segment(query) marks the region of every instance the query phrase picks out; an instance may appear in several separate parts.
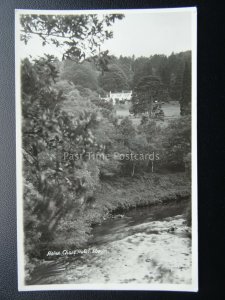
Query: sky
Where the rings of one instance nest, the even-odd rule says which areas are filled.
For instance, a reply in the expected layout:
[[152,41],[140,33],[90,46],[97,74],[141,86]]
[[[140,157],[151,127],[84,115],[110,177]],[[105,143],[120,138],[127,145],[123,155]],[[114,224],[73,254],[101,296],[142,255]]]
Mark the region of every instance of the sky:
[[183,51],[190,50],[192,46],[192,40],[191,13],[178,12],[180,13],[172,13],[130,14],[126,15],[124,19],[115,23],[113,29],[115,39],[106,41],[104,48],[111,50],[112,54],[118,55],[122,54],[128,56],[134,55],[137,56],[148,56],[156,54],[164,54],[169,55],[173,52],[177,53]]
[[[109,50],[111,55],[121,56],[119,55],[128,56],[136,55],[134,57],[144,56],[148,57],[155,54],[161,54],[170,55],[172,52],[177,53],[192,49],[193,32],[192,31],[193,11],[184,11],[184,10],[168,12],[161,12],[158,10],[150,10],[147,12],[142,12],[132,11],[132,13],[125,13],[125,18],[122,20],[117,20],[116,22],[111,28],[113,32],[113,39],[108,40],[102,45],[102,50]],[[33,57],[37,56],[41,56],[45,53],[52,54],[60,58],[62,57],[62,48],[61,50],[53,46],[48,45],[44,47],[41,44],[40,38],[35,37],[25,45],[21,41],[19,48],[22,58],[32,55]]]

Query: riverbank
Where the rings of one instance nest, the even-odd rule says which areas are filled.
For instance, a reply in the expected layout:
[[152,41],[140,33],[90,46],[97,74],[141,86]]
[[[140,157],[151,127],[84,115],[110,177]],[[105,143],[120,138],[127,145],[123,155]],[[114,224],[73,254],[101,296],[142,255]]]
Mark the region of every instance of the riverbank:
[[[81,248],[86,246],[92,236],[92,230],[93,226],[99,225],[106,220],[113,218],[122,218],[125,212],[131,209],[141,207],[148,207],[154,205],[163,205],[170,202],[180,201],[190,199],[191,193],[191,185],[190,181],[185,173],[158,174],[156,173],[146,173],[145,175],[134,177],[115,177],[102,181],[99,187],[94,194],[92,201],[86,202],[80,211],[80,219],[75,221],[77,224],[72,231],[58,233],[50,244],[51,247],[57,251],[64,249],[67,245]],[[44,245],[42,253],[46,253],[46,248]],[[186,217],[190,219],[190,215],[191,211],[189,211],[189,216]]]
[[[185,223],[184,212],[188,201],[184,201],[175,203],[171,202],[163,206],[153,206],[147,209],[145,208],[133,209],[125,213],[125,218],[118,220],[110,219],[95,227],[93,231],[93,243],[89,245],[88,251],[79,257],[78,254],[57,256],[56,259],[49,261],[43,261],[41,266],[33,274],[30,284],[99,284],[124,284],[128,285],[139,284],[165,283],[170,284],[191,284],[191,268],[192,270],[190,228]],[[94,252],[90,251],[95,248]]]
[[[28,265],[28,274],[38,265],[41,265],[46,260],[52,259],[46,256],[49,250],[56,251],[60,251],[64,249],[79,248],[85,248],[93,237],[93,226],[100,225],[107,220],[115,218],[123,218],[127,211],[137,208],[156,206],[161,207],[168,203],[183,202],[187,199],[190,199],[191,191],[191,183],[186,174],[184,173],[160,174],[152,173],[148,173],[138,177],[110,178],[101,182],[101,184],[94,195],[94,200],[90,203],[86,203],[81,212],[82,224],[86,225],[79,228],[75,228],[77,234],[70,231],[59,234],[47,245],[42,245],[42,259],[38,258]],[[190,222],[187,222],[187,217],[190,218],[191,211],[189,211],[189,215],[184,214],[183,218],[186,225],[190,225]],[[118,223],[119,219],[114,221]],[[29,275],[27,277],[29,280]]]
[[102,182],[99,188],[95,193],[95,201],[85,208],[85,219],[92,224],[98,224],[115,214],[120,214],[127,210],[138,207],[167,203],[171,201],[179,201],[190,198],[191,194],[191,182],[186,173],[157,174],[155,173],[147,173],[143,176],[135,177],[136,178],[129,177],[111,178]]

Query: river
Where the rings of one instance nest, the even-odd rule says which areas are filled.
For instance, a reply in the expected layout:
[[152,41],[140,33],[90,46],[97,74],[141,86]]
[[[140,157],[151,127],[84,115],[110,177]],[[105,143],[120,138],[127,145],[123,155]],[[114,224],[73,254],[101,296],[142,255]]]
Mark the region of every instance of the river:
[[91,283],[95,284],[110,283],[116,284],[143,283],[160,283],[187,284],[191,283],[191,229],[185,224],[185,211],[189,201],[177,201],[166,204],[133,209],[120,215],[115,215],[101,224],[94,226],[92,233],[93,235],[86,250],[81,250],[87,253],[80,254],[74,253],[80,251],[80,249],[66,249],[61,255],[45,261],[38,267],[34,271],[29,284],[70,284]]

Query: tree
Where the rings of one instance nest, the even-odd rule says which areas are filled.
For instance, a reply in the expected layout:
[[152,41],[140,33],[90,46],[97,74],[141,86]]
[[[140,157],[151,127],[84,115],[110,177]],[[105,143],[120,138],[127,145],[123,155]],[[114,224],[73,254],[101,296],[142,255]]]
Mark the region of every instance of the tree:
[[[115,127],[110,118],[111,106],[104,107],[97,105],[87,97],[82,97],[79,91],[72,85],[64,81],[57,82],[58,73],[54,65],[54,57],[49,56],[38,60],[30,61],[26,58],[22,63],[21,73],[22,79],[23,147],[24,195],[24,217],[25,249],[27,257],[41,256],[40,250],[57,240],[57,246],[61,240],[64,248],[68,241],[79,247],[85,242],[91,225],[83,218],[84,210],[87,200],[93,193],[99,183],[100,174],[110,170],[116,171],[119,162],[112,159],[104,160],[96,159],[92,160],[88,158],[88,153],[108,154],[113,152],[113,146],[115,146]],[[79,155],[79,159],[70,158],[70,153]],[[102,109],[110,111],[104,115]],[[63,154],[67,153],[66,160]],[[67,236],[68,240],[64,241]]]
[[111,121],[113,124],[116,120],[113,111],[114,109],[113,102],[103,101],[99,98],[95,98],[97,99],[93,99],[92,102],[93,103],[97,106],[103,116],[104,117]]
[[132,57],[128,57],[124,56],[121,55],[118,60],[118,64],[119,66],[123,71],[126,76],[129,86],[130,90],[131,89],[133,77],[134,75],[133,69],[133,65],[134,61]]
[[170,96],[173,100],[180,101],[182,96],[183,82],[183,78],[185,65],[185,61],[191,61],[191,51],[185,51],[187,52],[183,52],[176,54],[172,53],[168,58],[168,66],[170,70],[170,86],[169,88],[170,92]]
[[190,62],[186,61],[184,70],[183,79],[182,96],[180,100],[180,112],[182,116],[185,115],[187,115],[191,113],[191,66]]
[[125,147],[129,147],[132,139],[133,139],[136,133],[135,134],[135,129],[133,125],[131,120],[127,117],[121,121],[121,122],[119,126],[120,131],[123,137],[123,143]]
[[162,131],[162,143],[163,149],[162,153],[163,153],[162,163],[169,168],[176,170],[184,170],[188,154],[191,153],[191,120],[190,116],[184,116],[176,120],[171,121],[169,125]]
[[139,113],[148,113],[149,118],[150,118],[152,113],[153,103],[155,100],[160,101],[164,95],[163,91],[163,87],[159,78],[154,76],[146,76],[142,78],[141,79],[134,90],[134,92],[132,98],[132,103],[131,112],[135,114],[135,115]]
[[158,73],[164,86],[169,87],[171,71],[170,70],[168,62],[168,58],[166,56],[162,56],[158,69]]
[[[23,120],[22,125],[23,166],[24,190],[24,218],[25,250],[27,261],[28,276],[32,266],[29,261],[34,257],[42,257],[41,250],[45,250],[57,240],[58,247],[65,247],[65,243],[71,243],[77,247],[83,246],[86,241],[91,228],[90,223],[84,217],[84,210],[87,199],[92,194],[99,183],[100,170],[102,166],[98,161],[87,160],[86,154],[90,152],[95,153],[101,149],[106,149],[101,143],[110,143],[107,139],[101,139],[105,135],[100,132],[101,121],[106,123],[104,127],[107,138],[114,129],[114,125],[104,119],[98,106],[91,102],[92,92],[89,88],[82,87],[82,94],[72,81],[59,80],[60,64],[52,55],[31,61],[27,59],[22,61],[21,70],[21,95]],[[34,33],[43,40],[43,44],[52,43],[58,47],[63,47],[64,52],[63,59],[72,58],[77,61],[82,62],[89,54],[94,57],[104,39],[112,37],[111,33],[104,28],[110,26],[117,19],[121,19],[122,15],[114,15],[103,16],[101,20],[95,15],[63,16],[25,15],[21,16],[22,34],[21,39],[27,42]],[[97,54],[97,62],[103,68],[107,61],[107,52]],[[64,153],[75,153],[79,155],[79,159],[64,159]],[[83,85],[88,77],[79,85]]]
[[[95,152],[96,144],[92,131],[99,123],[95,105],[88,101],[84,102],[82,98],[76,90],[71,91],[65,94],[60,90],[54,87],[58,75],[53,63],[51,55],[31,62],[26,58],[22,63],[21,73],[22,91],[22,109],[23,121],[22,125],[23,139],[22,143],[24,164],[23,163],[24,191],[24,216],[25,250],[28,259],[41,254],[41,248],[48,245],[57,238],[59,233],[65,226],[73,228],[73,243],[81,247],[79,232],[82,228],[86,228],[87,224],[82,223],[82,207],[88,194],[92,193],[98,184],[99,174],[99,167],[86,160],[84,154],[90,151]],[[79,153],[80,160],[64,159],[64,153]],[[60,224],[63,218],[65,222],[64,227]],[[83,102],[83,106],[78,105],[77,102]],[[72,106],[76,107],[75,111]]]
[[63,80],[67,80],[73,82],[74,85],[80,85],[84,88],[88,88],[92,90],[96,90],[98,89],[98,85],[97,72],[90,63],[86,62],[80,64],[73,62],[67,60],[63,62],[63,65],[60,74],[60,78]]
[[41,38],[43,46],[47,44],[52,44],[58,47],[62,47],[64,51],[62,59],[73,59],[78,62],[92,56],[99,56],[100,64],[103,63],[100,53],[100,46],[104,41],[113,37],[113,32],[108,29],[117,19],[121,20],[124,16],[121,14],[110,14],[101,16],[96,14],[63,15],[55,15],[27,14],[21,16],[20,22],[22,27],[21,36],[21,40],[27,43],[34,34]]
[[[135,167],[135,162],[129,158],[129,155],[134,151],[133,146],[136,135],[136,131],[133,125],[131,120],[127,117],[126,116],[121,122],[118,127],[117,146],[116,152],[122,156],[119,156],[119,160],[121,164],[121,169],[124,174],[134,175]],[[126,159],[126,155],[128,155],[128,159]]]
[[105,91],[110,92],[116,92],[121,91],[128,88],[127,78],[123,71],[118,65],[114,64],[110,65],[109,64],[108,71],[104,73],[105,74],[99,76],[99,84]]
[[162,142],[161,144],[162,136],[162,132],[161,127],[157,125],[156,121],[150,119],[150,120],[146,117],[144,118],[143,118],[141,123],[138,127],[138,133],[143,136],[146,142],[145,145],[144,151],[148,153],[152,153],[152,157],[153,159],[147,161],[146,167],[147,171],[151,169],[151,172],[154,172],[155,167],[155,162],[156,160],[159,167],[160,163],[160,158],[159,154],[161,153],[162,147]]
[[141,78],[145,76],[152,75],[152,65],[150,59],[146,57],[139,57],[141,58],[137,58],[133,63],[133,72],[134,72],[132,85],[134,89],[135,85],[136,87],[137,82],[139,82]]
[[134,176],[138,171],[143,172],[148,165],[150,160],[149,153],[150,148],[146,138],[146,136],[142,129],[137,131],[132,122],[127,116],[121,122],[118,127],[117,146],[116,144],[117,149],[115,151],[121,154],[120,159],[122,173],[127,175]]
[[176,73],[171,73],[170,82],[170,95],[173,100],[180,101],[181,97],[182,90],[183,74],[184,67],[183,66],[183,62],[181,61],[177,63],[177,66]]

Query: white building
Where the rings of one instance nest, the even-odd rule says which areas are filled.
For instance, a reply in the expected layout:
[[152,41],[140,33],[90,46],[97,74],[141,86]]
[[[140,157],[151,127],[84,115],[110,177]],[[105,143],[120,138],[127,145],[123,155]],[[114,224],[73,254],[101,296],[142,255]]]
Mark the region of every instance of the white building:
[[102,98],[100,99],[107,101],[112,101],[114,105],[115,104],[122,101],[130,101],[132,96],[132,91],[125,91],[114,93],[113,94],[110,90],[110,93],[106,96],[108,97]]

